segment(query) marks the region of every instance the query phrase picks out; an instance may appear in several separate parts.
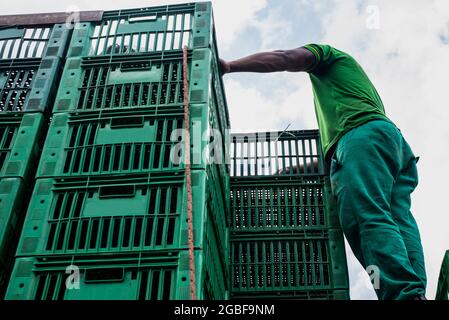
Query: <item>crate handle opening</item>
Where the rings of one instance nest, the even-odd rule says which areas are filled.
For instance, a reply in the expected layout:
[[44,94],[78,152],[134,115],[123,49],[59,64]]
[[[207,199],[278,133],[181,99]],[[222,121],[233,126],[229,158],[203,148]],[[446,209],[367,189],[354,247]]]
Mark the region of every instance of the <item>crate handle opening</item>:
[[87,269],[85,272],[85,277],[84,282],[87,283],[112,282],[122,282],[124,279],[124,268],[105,268],[103,269],[97,268],[93,269]]
[[111,129],[123,128],[134,127],[143,127],[144,125],[144,118],[141,116],[137,116],[139,117],[135,117],[115,118],[111,119],[111,121],[110,125]]
[[99,197],[102,198],[125,197],[133,197],[135,194],[135,186],[133,185],[117,185],[115,186],[106,186],[100,187],[99,192]]
[[143,21],[153,21],[157,20],[157,15],[148,15],[148,16],[130,17],[128,21],[129,23],[133,23]]
[[125,34],[145,32],[162,32],[166,30],[167,24],[167,19],[164,19],[164,16],[158,16],[155,14],[147,15],[135,17],[131,17],[126,21],[118,25],[116,32],[116,34]]
[[156,66],[151,66],[149,62],[144,63],[124,64],[118,68],[110,72],[107,79],[107,85],[122,84],[134,83],[147,82],[154,82],[161,81],[162,77],[162,71],[160,67]]
[[119,69],[114,70],[113,72],[117,73],[121,73],[141,71],[145,71],[150,72],[152,69],[152,67],[150,63],[148,62],[144,62],[146,63],[125,63],[121,65]]

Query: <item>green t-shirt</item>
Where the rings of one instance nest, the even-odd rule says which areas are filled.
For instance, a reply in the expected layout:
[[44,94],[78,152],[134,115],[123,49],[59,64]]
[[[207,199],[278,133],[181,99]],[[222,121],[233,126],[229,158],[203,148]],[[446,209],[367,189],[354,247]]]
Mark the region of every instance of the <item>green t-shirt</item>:
[[388,120],[385,113],[383,104],[375,88],[362,68],[350,55],[327,45],[308,44],[303,47],[315,54],[316,64],[308,71],[313,87],[315,110],[320,132],[322,146],[326,160],[331,155],[329,152],[339,139],[343,135],[350,130],[373,119],[383,119]]

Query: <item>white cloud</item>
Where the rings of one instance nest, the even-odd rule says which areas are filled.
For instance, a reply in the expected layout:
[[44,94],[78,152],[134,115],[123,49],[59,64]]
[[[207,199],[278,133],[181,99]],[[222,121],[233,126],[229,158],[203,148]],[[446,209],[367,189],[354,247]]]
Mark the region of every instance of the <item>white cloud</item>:
[[231,127],[233,132],[251,132],[265,130],[267,131],[276,129],[276,126],[272,119],[276,119],[276,110],[272,103],[268,102],[257,89],[246,89],[237,81],[230,79],[226,79],[225,82],[227,102],[229,106],[233,106],[229,110],[231,122]]
[[260,44],[260,50],[270,50],[281,49],[282,45],[286,45],[286,40],[292,31],[292,22],[285,19],[282,14],[282,9],[284,9],[279,7],[269,10],[267,16],[262,19],[253,21],[250,25],[254,27],[260,32],[261,43]]
[[231,4],[229,1],[218,0],[213,1],[214,15],[216,22],[216,27],[219,40],[219,44],[220,48],[225,49],[229,47],[235,38],[237,34],[245,28],[252,25],[257,22],[256,13],[267,6],[267,0],[246,0]]
[[317,128],[315,116],[311,101],[313,101],[311,86],[307,76],[295,73],[291,74],[280,74],[276,76],[290,83],[295,89],[286,91],[280,89],[271,93],[273,95],[266,96],[260,92],[256,87],[245,88],[240,82],[233,80],[232,74],[225,78],[226,95],[228,101],[232,131],[235,132],[245,132],[269,130],[282,130],[281,123],[292,123],[291,129],[308,129]]

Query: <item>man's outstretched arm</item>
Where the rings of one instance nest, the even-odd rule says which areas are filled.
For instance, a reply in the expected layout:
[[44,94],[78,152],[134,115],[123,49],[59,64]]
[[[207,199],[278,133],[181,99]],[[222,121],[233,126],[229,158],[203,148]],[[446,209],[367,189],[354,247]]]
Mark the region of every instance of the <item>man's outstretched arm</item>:
[[309,71],[316,63],[314,55],[308,50],[300,46],[299,48],[287,50],[279,50],[268,52],[257,53],[240,59],[228,62],[220,60],[222,71],[223,74],[233,72],[257,72],[262,73],[286,71],[294,72],[305,71]]

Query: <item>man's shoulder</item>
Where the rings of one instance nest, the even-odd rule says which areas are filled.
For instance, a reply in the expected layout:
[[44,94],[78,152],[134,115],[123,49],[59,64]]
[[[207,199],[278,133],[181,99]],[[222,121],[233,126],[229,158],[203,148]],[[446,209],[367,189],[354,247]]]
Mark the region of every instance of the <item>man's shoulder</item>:
[[320,73],[329,67],[334,63],[341,60],[350,60],[355,61],[350,54],[347,53],[328,44],[321,44],[312,43],[302,46],[312,52],[315,55],[317,62],[314,69],[313,68],[314,73]]
[[329,44],[321,44],[311,43],[303,46],[305,48],[312,52],[313,54],[319,58],[319,60],[328,61],[328,62],[337,59],[341,58],[345,58],[354,59],[350,54]]

